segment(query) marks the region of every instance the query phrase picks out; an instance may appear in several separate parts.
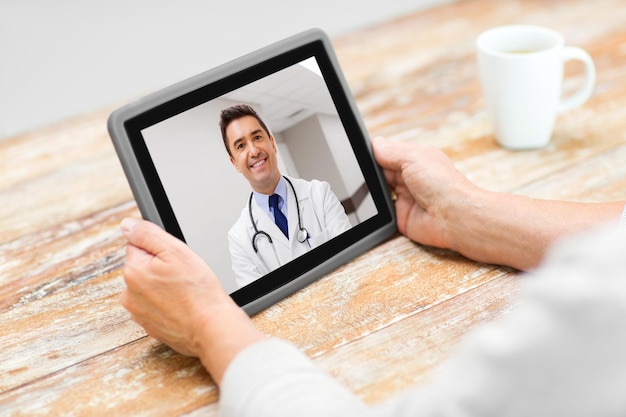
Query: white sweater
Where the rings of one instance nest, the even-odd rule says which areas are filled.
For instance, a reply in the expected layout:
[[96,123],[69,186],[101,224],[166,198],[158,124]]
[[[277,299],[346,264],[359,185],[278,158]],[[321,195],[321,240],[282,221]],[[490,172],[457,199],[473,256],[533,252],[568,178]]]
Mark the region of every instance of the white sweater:
[[560,243],[549,252],[541,268],[525,277],[522,283],[522,299],[516,308],[507,315],[472,332],[463,342],[456,356],[428,383],[408,391],[384,404],[369,406],[319,368],[294,346],[284,341],[272,339],[251,346],[239,354],[227,369],[221,388],[220,411],[223,416],[259,417],[328,416],[499,416],[626,416],[626,208],[619,230],[602,230]]

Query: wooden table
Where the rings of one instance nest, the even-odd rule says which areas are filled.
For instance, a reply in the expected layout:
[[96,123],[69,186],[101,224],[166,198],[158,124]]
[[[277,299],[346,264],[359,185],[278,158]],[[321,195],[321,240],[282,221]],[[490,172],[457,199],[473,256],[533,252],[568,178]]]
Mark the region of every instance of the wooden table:
[[[469,0],[407,16],[333,40],[337,53],[370,133],[442,147],[469,178],[484,187],[541,197],[588,201],[626,199],[626,4],[625,0],[527,1]],[[145,335],[119,304],[125,243],[118,226],[122,218],[139,214],[105,129],[105,121],[111,109],[105,110],[0,142],[0,415],[216,415],[218,395],[215,385],[196,359],[183,357]],[[519,275],[511,269],[475,263],[448,251],[423,247],[398,235],[253,318],[264,332],[293,341],[320,365],[368,402],[379,402],[410,385],[426,381],[434,368],[447,359],[468,330],[504,314],[517,302]],[[559,118],[552,143],[542,151],[509,152],[495,145],[486,117],[476,73],[474,39],[484,28],[507,23],[529,23],[549,26],[563,33],[567,43],[587,49],[597,65],[597,84],[592,99],[582,107]],[[571,67],[566,89],[573,89],[582,76],[582,68]]]

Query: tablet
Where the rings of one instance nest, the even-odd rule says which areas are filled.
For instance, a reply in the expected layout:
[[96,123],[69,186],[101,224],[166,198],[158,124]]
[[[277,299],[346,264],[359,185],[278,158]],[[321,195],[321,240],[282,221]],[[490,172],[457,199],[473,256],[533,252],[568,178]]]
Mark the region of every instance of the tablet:
[[108,119],[108,130],[142,216],[182,240],[215,271],[226,291],[250,315],[268,307],[386,239],[396,232],[395,212],[383,174],[375,162],[367,133],[326,33],[313,28],[151,94],[113,112]]

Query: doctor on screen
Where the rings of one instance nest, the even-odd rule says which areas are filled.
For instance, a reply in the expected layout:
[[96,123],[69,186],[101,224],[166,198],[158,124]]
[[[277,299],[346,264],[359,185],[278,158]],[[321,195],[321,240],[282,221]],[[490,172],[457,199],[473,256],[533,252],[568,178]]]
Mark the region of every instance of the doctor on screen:
[[252,190],[238,220],[230,230],[228,236],[232,265],[237,285],[242,287],[349,229],[351,225],[343,207],[326,182],[314,180],[307,181],[282,175],[277,165],[277,148],[273,137],[265,124],[253,108],[247,105],[235,105],[221,111],[220,126],[223,140],[232,164],[248,181]]

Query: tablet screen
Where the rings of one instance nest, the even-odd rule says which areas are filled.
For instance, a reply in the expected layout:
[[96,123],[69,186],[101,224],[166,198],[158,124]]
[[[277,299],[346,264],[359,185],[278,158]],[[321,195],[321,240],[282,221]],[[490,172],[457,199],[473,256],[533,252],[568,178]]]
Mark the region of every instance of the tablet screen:
[[123,111],[123,127],[146,190],[134,193],[140,206],[153,205],[164,228],[184,241],[212,267],[227,292],[243,307],[308,274],[308,282],[363,250],[369,237],[387,225],[388,233],[393,220],[380,173],[372,159],[368,140],[327,44],[319,40],[309,40],[268,52],[267,56],[232,65],[171,89],[141,111]]

